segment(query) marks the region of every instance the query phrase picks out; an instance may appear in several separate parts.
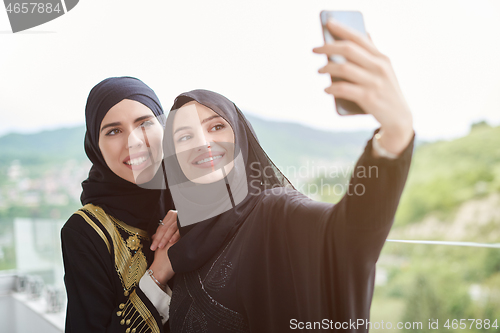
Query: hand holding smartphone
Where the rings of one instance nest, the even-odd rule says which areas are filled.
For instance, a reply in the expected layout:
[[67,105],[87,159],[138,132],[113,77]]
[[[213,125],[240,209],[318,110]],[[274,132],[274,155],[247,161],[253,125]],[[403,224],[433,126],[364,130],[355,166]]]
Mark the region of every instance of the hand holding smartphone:
[[[392,154],[398,155],[406,148],[414,135],[411,111],[403,95],[389,57],[378,50],[365,31],[361,13],[357,12],[321,12],[321,18],[325,39],[325,45],[313,49],[314,53],[323,54],[329,57],[329,63],[317,71],[321,73],[328,73],[332,78],[332,85],[324,91],[335,96],[337,111],[341,115],[365,113],[371,114],[380,125],[381,131],[379,143],[381,148]],[[381,155],[374,154],[377,158]],[[333,22],[328,21],[333,18]]]
[[[333,43],[341,38],[331,35],[327,27],[327,22],[332,19],[357,31],[366,36],[367,36],[362,14],[358,11],[321,11],[320,16],[325,44]],[[364,114],[365,112],[355,103],[351,101],[339,98],[335,98],[336,109],[339,115],[345,115]],[[328,56],[328,60],[337,63],[343,63],[347,61],[343,56],[337,55]],[[342,79],[331,76],[332,82],[344,81]]]

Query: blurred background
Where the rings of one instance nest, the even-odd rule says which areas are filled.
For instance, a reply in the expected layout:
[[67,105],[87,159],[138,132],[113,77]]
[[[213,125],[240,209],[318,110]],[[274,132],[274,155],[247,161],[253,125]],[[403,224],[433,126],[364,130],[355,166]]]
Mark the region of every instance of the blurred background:
[[[371,322],[423,322],[421,331],[430,331],[428,323],[438,320],[440,329],[431,331],[461,331],[452,325],[452,319],[482,319],[481,325],[467,321],[468,331],[498,331],[500,316],[500,93],[500,45],[497,40],[500,29],[500,2],[492,0],[425,1],[321,1],[292,3],[283,1],[187,1],[172,3],[153,1],[86,0],[58,19],[27,31],[12,35],[6,12],[0,9],[0,92],[0,285],[0,320],[13,332],[60,332],[64,321],[64,287],[59,235],[62,224],[80,206],[81,183],[87,176],[90,164],[83,150],[85,100],[92,86],[108,76],[137,76],[155,90],[167,111],[179,93],[198,88],[214,90],[232,99],[249,117],[265,150],[299,190],[318,200],[336,203],[343,194],[354,164],[377,125],[369,116],[339,117],[334,108],[333,98],[323,92],[330,79],[316,72],[327,60],[311,52],[313,47],[323,44],[318,13],[322,10],[360,10],[364,15],[366,27],[377,47],[390,58],[413,114],[417,139],[411,170],[389,240],[423,240],[427,243],[386,243],[377,266],[376,289],[371,312]],[[39,314],[41,323],[22,320],[31,310]],[[449,318],[449,329],[443,326]]]

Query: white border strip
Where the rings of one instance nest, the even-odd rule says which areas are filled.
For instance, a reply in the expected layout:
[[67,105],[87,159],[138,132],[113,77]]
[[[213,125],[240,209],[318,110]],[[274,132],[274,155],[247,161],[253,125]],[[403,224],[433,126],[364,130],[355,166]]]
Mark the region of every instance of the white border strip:
[[66,4],[65,5],[65,0],[61,0],[61,2],[65,15],[67,13]]
[[421,244],[439,245],[458,246],[475,247],[492,248],[500,248],[500,243],[485,243],[467,242],[463,242],[441,241],[419,240],[400,240],[388,239],[385,241],[390,242],[402,243]]

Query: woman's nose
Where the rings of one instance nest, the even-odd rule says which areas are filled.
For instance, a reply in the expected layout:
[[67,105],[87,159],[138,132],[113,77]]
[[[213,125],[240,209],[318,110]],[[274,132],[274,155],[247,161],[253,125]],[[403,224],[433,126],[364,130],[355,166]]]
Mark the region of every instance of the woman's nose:
[[128,148],[130,148],[138,146],[139,147],[143,145],[144,143],[144,136],[142,132],[140,131],[140,127],[138,128],[133,130],[128,137],[127,149]]
[[197,143],[196,141],[196,146],[198,150],[206,149],[210,144],[210,136],[206,134],[200,133],[201,134],[197,136],[198,138]]

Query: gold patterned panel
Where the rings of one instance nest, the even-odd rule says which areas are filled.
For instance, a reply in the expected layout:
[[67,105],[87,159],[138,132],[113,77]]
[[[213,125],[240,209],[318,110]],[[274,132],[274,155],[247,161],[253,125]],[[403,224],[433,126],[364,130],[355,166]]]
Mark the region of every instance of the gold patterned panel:
[[[128,233],[133,234],[137,234],[141,237],[146,239],[150,239],[146,231],[141,229],[130,226],[112,216],[106,215],[107,216],[120,228],[127,232]],[[103,212],[105,215],[104,211]]]
[[82,216],[88,224],[92,226],[92,227],[104,241],[108,249],[108,252],[111,253],[110,245],[108,240],[107,238],[100,228],[83,212],[81,211],[76,211],[75,214]]
[[126,333],[143,333],[147,332],[160,333],[160,329],[152,314],[134,290],[131,294],[127,302],[119,305],[120,310],[115,314],[122,319],[120,319],[120,324],[127,327],[125,330]]
[[[143,230],[129,226],[115,218],[108,215],[98,206],[87,204],[80,210],[95,217],[104,227],[112,239],[115,257],[115,263],[117,272],[127,295],[130,290],[136,285],[144,274],[147,268],[147,261],[142,249],[143,245],[140,243],[140,239],[149,239],[147,233]],[[126,242],[120,234],[117,228],[124,230],[131,235]],[[101,229],[94,223],[94,229],[103,234]],[[136,251],[134,255],[129,250]],[[105,235],[103,239],[107,240]],[[92,221],[87,217],[88,220]]]
[[130,299],[130,301],[143,319],[148,327],[150,328],[153,333],[159,333],[160,331],[155,319],[151,313],[135,292],[135,290],[134,290],[131,295],[129,299]]

